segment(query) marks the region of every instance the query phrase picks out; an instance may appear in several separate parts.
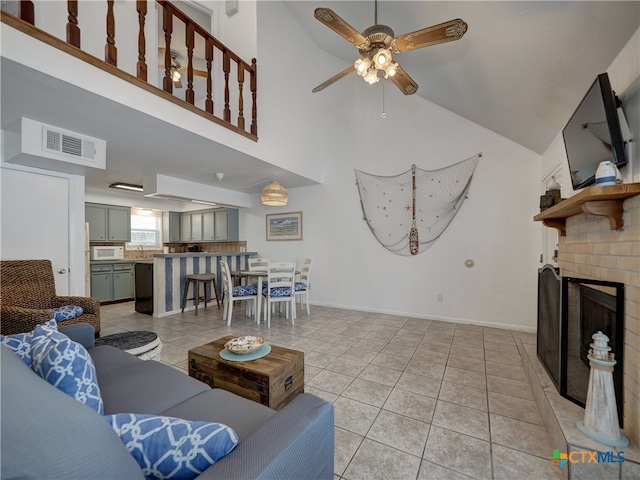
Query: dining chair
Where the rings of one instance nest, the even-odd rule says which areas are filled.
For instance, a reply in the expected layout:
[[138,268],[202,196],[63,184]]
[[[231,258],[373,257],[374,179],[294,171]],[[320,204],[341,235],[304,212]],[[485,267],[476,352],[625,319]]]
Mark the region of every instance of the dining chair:
[[227,319],[227,326],[231,325],[233,309],[233,305],[235,301],[244,301],[253,300],[251,311],[249,310],[250,306],[247,303],[247,314],[253,313],[257,311],[258,291],[256,287],[243,285],[235,286],[233,284],[229,267],[226,261],[222,260],[219,262],[221,270],[223,285],[223,293],[224,291],[223,302],[224,307],[223,314],[223,319]]
[[259,257],[253,257],[248,259],[248,270],[267,270],[269,263],[269,258]]
[[300,281],[296,281],[294,285],[295,292],[295,296],[300,299],[300,307],[303,308],[303,300],[306,307],[307,315],[310,315],[309,293],[310,287],[310,278],[313,261],[312,259],[305,259],[303,265],[300,275]]
[[265,304],[263,309],[264,313],[263,317],[270,329],[271,311],[272,305],[278,302],[286,302],[286,318],[289,318],[289,307],[291,307],[291,322],[293,326],[295,322],[295,292],[294,287],[296,266],[295,262],[278,262],[274,263],[269,263],[267,270],[267,278],[266,283],[262,289],[262,296]]
[[[261,257],[253,257],[248,259],[248,271],[266,271],[268,267],[269,263],[269,258]],[[256,282],[251,285],[257,288],[258,286]]]

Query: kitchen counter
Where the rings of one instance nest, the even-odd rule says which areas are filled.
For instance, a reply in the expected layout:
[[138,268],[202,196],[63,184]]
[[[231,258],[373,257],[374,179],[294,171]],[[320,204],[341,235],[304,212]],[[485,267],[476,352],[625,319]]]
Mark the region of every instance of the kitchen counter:
[[257,255],[257,252],[217,252],[181,252],[162,254],[153,254],[153,258],[171,258],[190,257],[213,256],[224,256],[247,255]]
[[[195,273],[215,273],[219,298],[221,298],[222,279],[219,262],[224,259],[232,270],[239,270],[248,269],[248,257],[257,256],[257,252],[185,252],[183,253],[153,254],[153,317],[162,317],[181,312],[181,302],[185,284],[186,276]],[[194,300],[189,299],[185,308],[185,312],[194,309]]]

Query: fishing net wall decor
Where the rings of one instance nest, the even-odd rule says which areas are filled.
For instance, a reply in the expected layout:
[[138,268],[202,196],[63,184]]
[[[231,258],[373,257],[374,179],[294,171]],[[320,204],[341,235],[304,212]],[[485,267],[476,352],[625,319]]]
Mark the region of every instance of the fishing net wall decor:
[[414,164],[410,170],[394,176],[378,176],[355,170],[357,184],[364,218],[375,237],[389,251],[403,256],[416,255],[425,251],[437,240],[455,216],[466,197],[478,160],[483,155],[481,153],[455,164],[433,171],[419,169]]

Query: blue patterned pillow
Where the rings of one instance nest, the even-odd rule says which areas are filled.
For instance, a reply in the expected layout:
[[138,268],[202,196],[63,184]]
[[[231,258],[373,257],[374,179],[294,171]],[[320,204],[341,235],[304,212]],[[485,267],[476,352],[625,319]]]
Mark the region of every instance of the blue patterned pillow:
[[152,480],[159,479],[190,480],[195,478],[210,466],[233,450],[239,441],[235,431],[229,427],[221,424],[198,421],[189,421],[171,417],[142,414],[127,414],[121,413],[103,417],[109,422],[128,450],[139,464],[145,477]]
[[69,320],[81,316],[83,313],[83,308],[79,306],[69,305],[65,306],[52,309],[52,318],[57,321]]
[[263,289],[263,295],[267,296],[276,297],[284,297],[291,296],[291,288],[289,287],[272,287],[269,292],[269,288],[265,286]]
[[[31,354],[31,342],[34,333],[32,330],[31,332],[7,335],[0,335],[0,343],[4,344],[20,357],[24,361],[27,366],[31,367],[32,363]],[[57,331],[57,324],[53,319],[43,324],[47,328],[52,328]]]
[[59,389],[102,415],[104,411],[104,407],[93,361],[87,351],[81,344],[74,342],[65,335],[52,328],[39,325],[35,328],[31,344],[32,370],[48,382]]
[[294,287],[296,292],[301,291],[306,291],[309,285],[303,282],[295,282],[295,286]]

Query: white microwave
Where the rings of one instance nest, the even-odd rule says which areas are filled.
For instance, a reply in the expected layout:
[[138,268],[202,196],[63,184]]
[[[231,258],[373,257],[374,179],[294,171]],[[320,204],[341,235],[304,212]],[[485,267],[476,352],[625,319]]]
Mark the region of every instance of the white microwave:
[[124,247],[120,246],[92,246],[91,249],[91,260],[120,260],[124,258]]

